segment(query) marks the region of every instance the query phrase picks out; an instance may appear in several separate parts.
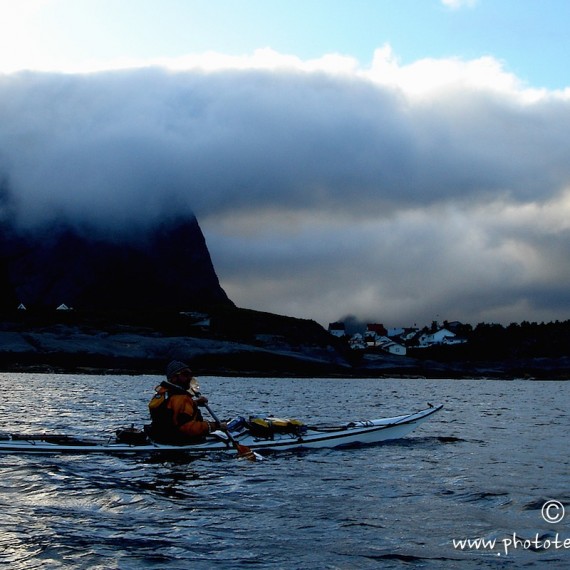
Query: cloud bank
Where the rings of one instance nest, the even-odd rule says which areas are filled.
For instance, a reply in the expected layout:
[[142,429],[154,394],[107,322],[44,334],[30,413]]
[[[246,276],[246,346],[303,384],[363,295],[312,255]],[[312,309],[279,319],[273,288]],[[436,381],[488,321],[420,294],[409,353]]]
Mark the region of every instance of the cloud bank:
[[25,228],[38,227],[58,217],[103,230],[144,226],[175,215],[195,213],[204,231],[222,284],[237,305],[314,319],[324,324],[347,314],[392,325],[423,324],[437,318],[471,322],[570,319],[570,159],[570,92],[537,91],[524,86],[490,57],[477,60],[424,60],[402,67],[386,46],[378,50],[369,69],[339,54],[308,62],[262,49],[249,58],[229,58],[218,54],[96,73],[17,73],[0,76],[0,179],[5,192],[3,215]]

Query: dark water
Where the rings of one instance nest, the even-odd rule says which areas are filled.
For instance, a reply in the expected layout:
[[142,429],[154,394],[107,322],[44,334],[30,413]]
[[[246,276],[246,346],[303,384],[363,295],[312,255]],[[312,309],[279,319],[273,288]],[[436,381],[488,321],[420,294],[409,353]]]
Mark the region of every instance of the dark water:
[[[285,569],[452,568],[570,568],[570,544],[556,548],[554,541],[570,539],[570,503],[568,445],[570,383],[518,381],[339,380],[243,379],[202,378],[202,389],[219,415],[270,413],[313,421],[369,419],[423,408],[426,402],[445,403],[445,410],[405,440],[370,448],[276,454],[254,464],[228,457],[210,457],[0,456],[0,563],[8,568],[168,569],[255,568]],[[146,422],[146,404],[158,377],[111,377],[1,374],[0,431],[67,433],[105,437],[121,425]],[[548,499],[560,500],[568,512],[560,523],[545,522],[540,510]],[[495,540],[495,545],[461,548],[453,542],[464,538]],[[505,550],[514,533],[521,543]]]

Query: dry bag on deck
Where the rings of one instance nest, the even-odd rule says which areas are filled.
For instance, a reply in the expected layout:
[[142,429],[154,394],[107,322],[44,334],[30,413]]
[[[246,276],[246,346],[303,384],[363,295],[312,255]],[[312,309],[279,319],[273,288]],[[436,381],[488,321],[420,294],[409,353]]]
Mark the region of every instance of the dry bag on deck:
[[247,422],[247,426],[252,435],[260,438],[269,439],[273,439],[276,433],[284,433],[296,435],[300,435],[306,432],[307,428],[300,420],[294,419],[285,419],[273,417],[264,418],[255,416],[250,416]]

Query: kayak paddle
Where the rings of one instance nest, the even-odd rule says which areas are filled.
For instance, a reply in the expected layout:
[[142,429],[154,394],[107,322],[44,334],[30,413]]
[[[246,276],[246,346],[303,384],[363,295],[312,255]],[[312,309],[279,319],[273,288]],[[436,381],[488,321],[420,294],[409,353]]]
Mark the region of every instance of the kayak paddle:
[[[244,458],[252,461],[261,460],[264,458],[245,445],[239,444],[228,430],[225,430],[225,433],[235,449],[236,449],[239,458]],[[201,395],[196,378],[192,378],[190,385],[190,389],[195,396],[200,397]],[[208,404],[204,402],[204,406],[208,411],[216,423],[221,424],[221,422]]]

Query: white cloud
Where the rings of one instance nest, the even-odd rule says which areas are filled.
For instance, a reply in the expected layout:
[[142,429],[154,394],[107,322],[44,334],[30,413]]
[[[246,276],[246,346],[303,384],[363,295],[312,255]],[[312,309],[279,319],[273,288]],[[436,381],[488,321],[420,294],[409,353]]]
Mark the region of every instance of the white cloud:
[[[513,74],[505,71],[503,64],[493,57],[486,56],[471,60],[463,60],[459,58],[429,59],[422,59],[407,65],[401,65],[388,44],[375,51],[370,70],[362,70],[362,75],[381,85],[390,86],[402,91],[409,97],[419,98],[460,96],[466,92],[486,92],[507,95],[527,103],[535,102],[549,95],[546,91],[528,87]],[[567,98],[567,94],[561,93],[558,94]]]

